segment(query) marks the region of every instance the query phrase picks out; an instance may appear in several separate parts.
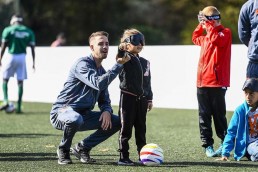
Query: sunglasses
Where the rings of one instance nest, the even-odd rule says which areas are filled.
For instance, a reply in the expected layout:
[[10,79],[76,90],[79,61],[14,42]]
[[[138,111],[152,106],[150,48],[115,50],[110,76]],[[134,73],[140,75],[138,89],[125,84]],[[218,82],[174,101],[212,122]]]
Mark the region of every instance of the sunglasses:
[[145,44],[144,36],[140,33],[136,33],[138,34],[132,35],[129,37],[125,39],[126,44],[127,43],[130,43],[135,46],[139,45],[140,43],[143,47]]

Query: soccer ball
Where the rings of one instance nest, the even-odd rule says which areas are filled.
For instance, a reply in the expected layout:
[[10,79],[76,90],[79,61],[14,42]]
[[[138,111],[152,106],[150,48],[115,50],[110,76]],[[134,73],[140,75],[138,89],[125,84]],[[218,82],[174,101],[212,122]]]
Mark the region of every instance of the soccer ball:
[[141,149],[140,154],[140,159],[143,164],[147,166],[156,166],[162,164],[164,160],[163,150],[156,144],[152,143],[148,144],[147,144]]
[[13,113],[15,111],[15,107],[13,103],[11,102],[9,102],[7,108],[5,110],[6,113]]

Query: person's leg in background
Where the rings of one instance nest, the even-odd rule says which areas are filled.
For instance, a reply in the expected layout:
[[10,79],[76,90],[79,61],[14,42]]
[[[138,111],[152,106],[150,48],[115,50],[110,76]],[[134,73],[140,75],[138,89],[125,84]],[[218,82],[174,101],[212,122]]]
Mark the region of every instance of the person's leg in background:
[[22,113],[22,103],[23,89],[23,81],[18,81],[18,98],[16,110],[16,113]]
[[2,90],[3,90],[3,94],[4,98],[3,96],[3,102],[0,108],[0,110],[5,110],[3,109],[7,108],[9,102],[8,95],[8,83],[9,79],[3,79]]

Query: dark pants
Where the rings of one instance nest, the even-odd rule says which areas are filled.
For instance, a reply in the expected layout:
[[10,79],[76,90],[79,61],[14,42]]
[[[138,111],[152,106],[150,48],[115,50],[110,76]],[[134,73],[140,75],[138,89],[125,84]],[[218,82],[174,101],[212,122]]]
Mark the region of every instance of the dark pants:
[[62,149],[70,150],[73,138],[76,132],[80,131],[97,130],[80,142],[83,146],[86,149],[91,150],[91,149],[107,139],[119,130],[121,126],[120,123],[119,118],[117,115],[111,114],[112,122],[112,128],[107,130],[103,130],[101,127],[102,121],[99,121],[100,115],[101,117],[101,112],[89,111],[87,111],[79,113],[75,111],[72,109],[67,109],[69,110],[64,110],[57,113],[55,113],[51,114],[50,119],[52,126],[57,129],[62,130],[63,130],[63,135],[60,145],[59,143],[59,148],[64,148]]
[[246,77],[249,78],[258,78],[258,63],[249,62],[247,66]]
[[129,139],[131,139],[133,126],[134,126],[135,130],[135,137],[137,148],[138,154],[144,145],[146,145],[146,121],[147,105],[147,101],[145,97],[141,97],[141,98],[131,95],[123,93],[121,93],[120,98],[119,108],[119,112],[118,112],[121,122],[122,127],[121,128],[119,136],[119,142],[120,158],[129,158]]
[[222,143],[224,139],[227,131],[226,107],[225,102],[225,97],[226,89],[211,87],[213,88],[204,87],[206,88],[197,88],[197,94],[199,109],[199,121],[200,137],[202,142],[202,146],[205,147],[205,148],[214,144],[214,142],[212,130],[212,119],[213,117],[215,129],[217,136],[221,139]]

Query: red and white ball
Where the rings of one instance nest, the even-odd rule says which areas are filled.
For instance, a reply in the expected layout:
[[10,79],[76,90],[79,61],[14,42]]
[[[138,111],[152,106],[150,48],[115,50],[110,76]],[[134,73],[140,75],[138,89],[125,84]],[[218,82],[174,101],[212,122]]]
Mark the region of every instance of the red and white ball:
[[147,144],[141,149],[140,154],[140,159],[143,164],[147,166],[156,166],[162,164],[164,160],[163,150],[156,144],[152,143],[148,144]]

